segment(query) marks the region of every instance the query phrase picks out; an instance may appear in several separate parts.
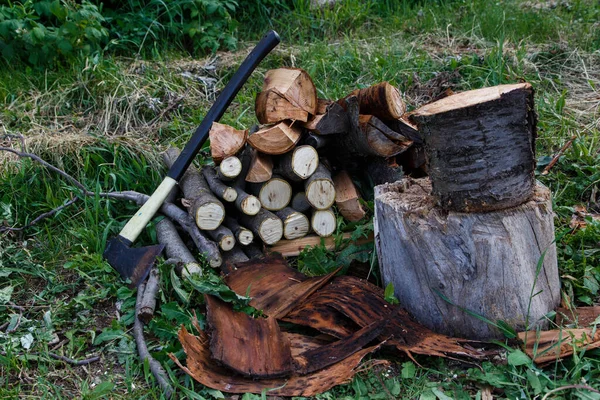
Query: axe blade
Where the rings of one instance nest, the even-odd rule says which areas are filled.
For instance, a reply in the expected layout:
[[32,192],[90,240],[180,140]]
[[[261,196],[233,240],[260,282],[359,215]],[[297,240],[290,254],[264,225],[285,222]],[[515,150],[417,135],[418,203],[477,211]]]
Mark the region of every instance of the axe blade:
[[146,279],[156,259],[160,254],[164,248],[163,244],[137,248],[131,248],[131,242],[119,235],[108,241],[106,248],[103,254],[103,256],[114,269],[117,270],[123,279],[130,279],[129,287],[132,288],[136,287]]

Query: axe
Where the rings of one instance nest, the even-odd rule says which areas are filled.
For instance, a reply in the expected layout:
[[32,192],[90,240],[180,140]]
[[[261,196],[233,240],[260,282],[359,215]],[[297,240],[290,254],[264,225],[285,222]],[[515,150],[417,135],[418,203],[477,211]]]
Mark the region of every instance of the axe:
[[103,256],[113,268],[117,270],[124,279],[130,279],[132,287],[138,286],[146,278],[157,256],[162,252],[164,245],[157,245],[139,248],[131,248],[133,243],[161,206],[169,193],[176,185],[190,165],[207,138],[213,122],[219,120],[242,86],[259,63],[281,40],[275,31],[269,31],[246,58],[223,90],[170,169],[167,175],[147,201],[126,224],[118,235],[108,241]]

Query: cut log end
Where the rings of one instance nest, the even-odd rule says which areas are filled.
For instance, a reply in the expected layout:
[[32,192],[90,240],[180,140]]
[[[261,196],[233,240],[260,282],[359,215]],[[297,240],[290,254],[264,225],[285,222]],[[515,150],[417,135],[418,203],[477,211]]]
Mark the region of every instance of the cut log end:
[[224,191],[222,196],[224,201],[230,202],[234,202],[237,198],[237,194],[236,190],[230,187],[227,187]]
[[283,233],[283,237],[288,240],[302,238],[308,233],[310,226],[308,218],[303,214],[298,212],[294,212],[287,217],[283,222],[284,229]]
[[307,200],[316,210],[324,210],[330,208],[333,204],[335,200],[335,189],[331,180],[327,179],[315,179],[308,184],[305,191]]
[[261,239],[265,244],[270,245],[277,243],[282,238],[283,234],[283,225],[282,221],[278,218],[273,218],[269,217],[264,219],[260,224],[258,228],[259,235]]
[[243,200],[242,201],[240,206],[243,213],[247,215],[251,215],[251,216],[255,215],[260,211],[261,207],[261,201],[257,197],[253,195],[249,195]]
[[330,236],[334,233],[336,226],[336,220],[335,215],[331,209],[326,210],[318,210],[314,211],[312,217],[311,221],[311,225],[315,233],[317,233],[321,237],[326,237]]
[[223,220],[225,215],[225,211],[223,207],[219,204],[213,203],[208,203],[197,208],[195,218],[196,223],[200,229],[209,231],[215,229],[219,227]]
[[273,178],[265,183],[260,190],[259,195],[260,204],[266,209],[272,211],[281,210],[289,204],[292,196],[292,189],[290,184],[286,181],[280,178]]
[[254,239],[254,235],[250,230],[243,228],[241,229],[240,229],[237,235],[237,239],[240,244],[245,246],[251,244]]
[[231,156],[224,159],[219,166],[219,172],[222,177],[229,179],[233,179],[239,175],[242,170],[242,164],[239,158],[235,156]]
[[302,179],[306,179],[312,175],[315,171],[318,165],[319,161],[319,157],[317,151],[311,146],[306,145],[302,146],[298,146],[294,151],[292,157],[291,166],[293,171],[296,175]]
[[222,237],[220,241],[219,242],[219,247],[224,251],[228,251],[232,249],[235,245],[236,242],[234,237],[232,236],[227,235],[227,236]]

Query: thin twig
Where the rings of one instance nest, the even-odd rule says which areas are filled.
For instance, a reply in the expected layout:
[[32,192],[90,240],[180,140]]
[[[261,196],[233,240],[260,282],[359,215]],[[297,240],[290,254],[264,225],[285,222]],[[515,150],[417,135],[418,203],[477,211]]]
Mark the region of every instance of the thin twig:
[[591,391],[596,393],[600,393],[600,391],[590,386],[586,385],[581,385],[575,384],[573,385],[567,385],[556,388],[546,393],[542,399],[542,400],[546,400],[550,395],[557,392],[566,390],[571,389],[581,389]]
[[25,140],[23,136],[24,135],[7,134],[9,133],[2,135],[2,139],[8,139],[9,141],[14,138],[19,139],[21,144],[21,151],[23,151],[24,152],[26,148],[25,144]]
[[550,162],[544,169],[541,174],[542,175],[547,175],[552,167],[557,163],[560,158],[564,153],[571,145],[573,142],[577,137],[576,135],[573,135],[570,140],[568,140],[553,158]]
[[44,219],[52,216],[73,204],[80,199],[76,196],[71,200],[64,204],[54,209],[40,215],[28,224],[20,227],[6,227],[4,226],[0,227],[0,232],[8,232],[21,231],[31,227],[35,225],[39,222]]
[[51,358],[65,362],[72,365],[78,366],[87,365],[91,363],[96,362],[100,360],[100,356],[94,356],[86,359],[80,360],[76,360],[63,356],[54,353],[48,352],[47,355]]

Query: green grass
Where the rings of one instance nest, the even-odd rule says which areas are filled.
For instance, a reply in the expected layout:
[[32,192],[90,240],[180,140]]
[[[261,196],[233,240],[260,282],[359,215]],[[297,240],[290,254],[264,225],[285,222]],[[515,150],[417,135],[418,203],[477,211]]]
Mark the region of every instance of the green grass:
[[[388,79],[402,90],[411,109],[418,106],[448,86],[456,91],[522,80],[531,81],[536,91],[536,109],[539,118],[537,148],[540,170],[573,134],[577,138],[548,176],[537,177],[553,190],[558,253],[565,302],[577,305],[597,304],[600,287],[600,223],[589,220],[587,228],[574,230],[568,227],[575,205],[584,205],[591,213],[600,213],[600,145],[598,89],[600,84],[600,6],[591,1],[573,1],[550,7],[550,2],[486,1],[376,2],[345,1],[331,10],[311,11],[307,1],[297,0],[288,14],[271,16],[270,24],[281,33],[283,44],[259,66],[223,118],[224,123],[246,128],[254,124],[253,101],[267,69],[282,66],[299,66],[311,74],[321,97],[338,98],[356,88]],[[0,233],[0,324],[11,323],[0,334],[0,397],[13,398],[22,395],[45,398],[161,398],[147,369],[139,363],[130,330],[136,293],[126,288],[100,256],[108,237],[118,232],[136,208],[132,204],[95,198],[86,198],[23,232]],[[150,193],[164,172],[156,153],[170,143],[183,145],[244,56],[267,22],[239,28],[242,50],[197,60],[169,50],[151,59],[105,57],[50,71],[29,70],[17,65],[0,68],[1,133],[25,135],[27,148],[73,175],[92,190],[137,190]],[[599,351],[582,352],[544,368],[535,367],[519,350],[509,347],[505,358],[477,366],[418,356],[419,366],[404,357],[392,357],[389,367],[375,366],[359,373],[353,382],[317,396],[322,399],[473,398],[489,386],[499,398],[538,398],[565,385],[588,384],[598,389]],[[9,159],[0,166],[0,225],[22,226],[80,193],[70,182],[30,161]],[[186,304],[186,296],[198,289],[171,276],[167,265],[161,265],[163,283],[160,295],[160,311],[146,331],[151,351],[171,372],[182,396],[192,389],[205,399],[219,396],[180,374],[166,356],[168,352],[182,353],[175,336],[180,323],[188,324],[194,308],[200,315],[201,305],[196,301]],[[377,270],[372,248],[352,253],[331,254],[317,249],[302,256],[296,264],[308,273],[321,273],[336,264],[356,258]],[[77,360],[100,354],[101,360],[84,368],[70,366],[46,356],[51,351]],[[569,389],[551,394],[565,398],[599,399],[598,394],[582,389]],[[142,235],[141,244],[154,243],[152,223]],[[22,346],[30,334],[34,339],[29,351]]]

